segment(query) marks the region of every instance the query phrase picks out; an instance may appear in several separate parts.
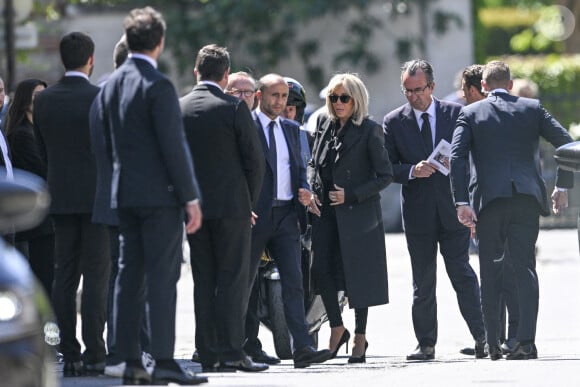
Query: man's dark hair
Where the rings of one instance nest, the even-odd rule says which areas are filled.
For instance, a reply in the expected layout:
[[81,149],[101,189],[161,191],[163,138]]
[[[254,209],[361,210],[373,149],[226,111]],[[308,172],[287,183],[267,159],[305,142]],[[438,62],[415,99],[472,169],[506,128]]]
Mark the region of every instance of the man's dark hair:
[[401,69],[402,71],[401,76],[401,80],[403,75],[403,74],[407,73],[412,76],[416,74],[418,70],[421,71],[425,74],[427,83],[431,85],[434,81],[433,69],[429,62],[421,59],[415,59],[404,63]]
[[474,86],[483,96],[481,82],[483,73],[484,65],[475,64],[469,66],[464,69],[462,73],[462,77],[464,81],[466,86],[469,87]]
[[230,68],[230,57],[227,48],[218,46],[214,44],[207,45],[200,49],[196,58],[195,67],[201,80],[209,80],[217,82],[222,80],[225,73]]
[[60,47],[59,45],[61,60],[66,70],[73,70],[78,69],[85,65],[89,59],[94,53],[94,43],[90,36],[81,32],[71,32],[63,37],[60,42]]
[[150,6],[143,8],[139,8],[133,9],[125,19],[124,24],[125,33],[129,50],[137,52],[150,51],[159,45],[166,31],[166,24],[161,14]]

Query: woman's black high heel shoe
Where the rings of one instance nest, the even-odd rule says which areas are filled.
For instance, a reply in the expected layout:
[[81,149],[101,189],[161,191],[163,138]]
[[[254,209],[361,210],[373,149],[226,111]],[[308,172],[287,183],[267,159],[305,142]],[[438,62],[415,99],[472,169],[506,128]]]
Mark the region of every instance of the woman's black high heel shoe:
[[348,342],[350,338],[350,333],[349,331],[345,329],[337,345],[336,349],[332,352],[332,356],[331,359],[335,359],[340,348],[343,344],[346,344],[346,353],[348,353]]
[[362,355],[363,356],[357,357],[359,356],[350,356],[348,360],[348,363],[366,363],[366,351],[368,348],[368,343],[369,342],[365,341],[365,349]]

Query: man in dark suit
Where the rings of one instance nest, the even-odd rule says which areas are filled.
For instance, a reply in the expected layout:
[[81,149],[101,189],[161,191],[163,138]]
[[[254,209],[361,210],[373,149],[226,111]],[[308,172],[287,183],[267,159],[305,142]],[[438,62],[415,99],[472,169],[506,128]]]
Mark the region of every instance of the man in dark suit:
[[226,49],[215,45],[209,45],[202,48],[197,55],[194,72],[199,82],[192,92],[180,99],[180,103],[187,140],[196,166],[196,172],[204,200],[204,223],[198,232],[188,236],[190,247],[192,272],[195,284],[194,295],[196,326],[196,345],[203,370],[207,372],[227,368],[253,372],[266,370],[269,365],[253,362],[243,351],[244,335],[244,318],[249,295],[248,285],[249,280],[252,213],[260,191],[264,170],[264,160],[260,153],[261,147],[248,106],[244,101],[224,93],[223,88],[227,85],[230,65],[229,54]]
[[[64,357],[64,376],[77,376],[83,373],[103,373],[106,351],[103,334],[106,317],[107,283],[110,267],[108,228],[91,222],[96,180],[95,161],[90,149],[89,122],[89,111],[91,104],[99,89],[90,83],[88,77],[92,73],[94,46],[92,39],[84,33],[74,32],[66,35],[60,40],[60,56],[66,71],[64,78],[35,96],[33,114],[34,130],[38,136],[40,152],[47,165],[47,181],[52,200],[50,212],[54,221],[55,237],[55,266],[52,299],[61,334],[60,350]],[[86,349],[81,357],[81,347],[76,338],[76,294],[82,274],[83,288],[81,314],[83,323],[82,336]]]
[[[207,382],[206,378],[185,374],[173,358],[175,339],[176,285],[180,273],[184,207],[187,214],[186,232],[194,233],[201,225],[200,195],[189,150],[186,143],[177,95],[171,82],[157,70],[157,60],[163,48],[166,26],[161,14],[150,7],[132,10],[123,22],[130,53],[129,58],[111,77],[104,86],[100,95],[104,113],[104,129],[107,145],[113,164],[111,206],[117,209],[121,237],[119,270],[116,286],[115,304],[117,351],[126,361],[123,384],[159,384],[163,383],[196,384]],[[139,329],[143,316],[145,296],[148,302],[151,337],[151,353],[157,362],[151,376],[142,368]]]
[[478,279],[469,262],[468,252],[470,233],[457,220],[450,190],[449,179],[427,160],[433,149],[441,140],[451,141],[452,133],[461,105],[451,102],[440,101],[431,96],[435,86],[432,66],[424,60],[412,60],[403,65],[401,74],[402,90],[409,102],[384,116],[385,143],[393,166],[395,182],[402,184],[402,202],[403,224],[412,266],[414,293],[412,311],[414,329],[418,344],[416,350],[407,356],[407,360],[430,360],[434,358],[437,334],[436,273],[437,245],[443,257],[448,275],[456,292],[460,310],[475,341],[476,357],[485,357],[485,333],[482,317]]
[[[515,344],[517,327],[519,316],[519,309],[517,303],[517,289],[514,279],[513,268],[508,264],[509,258],[507,258],[509,251],[506,246],[504,257],[497,264],[504,265],[502,286],[501,291],[501,302],[499,332],[499,340],[501,343],[502,354],[506,354],[512,351]],[[465,68],[462,73],[462,89],[464,97],[468,105],[486,98],[487,96],[482,89],[481,83],[484,65],[475,64]],[[470,172],[475,177],[475,170],[472,163],[470,163]],[[506,310],[509,317],[509,324],[506,330]],[[466,348],[463,353],[468,354],[473,351]],[[478,199],[470,198],[472,203]]]
[[302,275],[301,269],[300,234],[298,211],[304,211],[301,207],[310,203],[312,194],[306,180],[305,165],[301,157],[300,149],[299,128],[295,122],[278,117],[285,108],[289,92],[288,86],[284,78],[276,74],[268,74],[260,79],[257,92],[258,107],[253,113],[266,165],[262,187],[256,208],[257,219],[252,231],[251,262],[250,270],[252,293],[248,307],[246,326],[247,341],[245,348],[250,354],[257,353],[262,355],[261,344],[257,338],[259,323],[257,316],[257,289],[254,285],[261,256],[265,248],[276,261],[280,272],[286,321],[293,340],[294,348],[293,359],[296,368],[302,368],[328,360],[332,354],[327,350],[316,351],[309,335],[305,315]]
[[[495,261],[502,259],[506,243],[510,253],[507,258],[514,270],[518,296],[520,316],[517,331],[517,345],[507,358],[517,360],[538,357],[535,342],[539,289],[535,263],[535,245],[539,230],[539,215],[549,215],[548,195],[541,175],[539,152],[539,138],[543,137],[556,147],[572,141],[568,133],[541,105],[538,100],[508,95],[512,85],[509,68],[504,62],[492,61],[484,67],[482,85],[489,94],[488,98],[465,107],[458,119],[452,142],[451,179],[458,220],[467,227],[476,227],[479,240],[480,271],[482,282],[482,300],[490,359],[496,360],[502,357],[497,335],[499,322],[499,302],[503,266],[496,265]],[[572,172],[559,171],[556,186],[565,188],[573,185]],[[556,188],[554,194],[556,210],[568,195],[565,190]],[[470,184],[468,171],[470,153],[474,163],[475,173]],[[477,200],[473,201],[473,208],[469,204],[469,189]]]
[[[117,377],[122,377],[126,366],[125,362],[119,356],[116,350],[116,339],[114,317],[114,303],[115,287],[118,271],[118,265],[120,252],[119,247],[119,221],[115,210],[111,208],[111,187],[112,163],[106,149],[105,136],[103,125],[103,110],[100,96],[96,96],[90,110],[90,123],[91,145],[95,159],[97,172],[97,179],[92,222],[107,225],[109,231],[111,264],[111,269],[108,284],[107,315],[107,355],[104,373],[108,376]],[[142,353],[142,362],[147,372],[152,373],[154,366],[154,361],[150,354],[149,341],[149,329],[147,319],[143,319],[140,337]],[[113,53],[115,70],[123,64],[129,53],[125,35],[123,35],[115,47]]]

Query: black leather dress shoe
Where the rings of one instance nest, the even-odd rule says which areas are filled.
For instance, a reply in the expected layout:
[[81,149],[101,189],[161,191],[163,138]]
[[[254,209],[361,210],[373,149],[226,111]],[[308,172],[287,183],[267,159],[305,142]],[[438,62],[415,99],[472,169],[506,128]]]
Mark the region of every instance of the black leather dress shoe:
[[315,363],[322,363],[328,360],[332,357],[332,353],[330,350],[326,349],[318,351],[311,346],[305,346],[295,351],[293,355],[294,365],[295,368],[305,368]]
[[499,345],[487,345],[487,349],[490,359],[493,361],[503,358],[503,354],[501,349]]
[[483,340],[476,340],[475,343],[474,350],[475,358],[479,359],[484,358],[488,356],[488,353],[486,349],[486,343],[485,339],[481,339]]
[[520,360],[537,359],[537,350],[533,343],[526,344],[522,344],[518,343],[512,352],[506,356],[506,360]]
[[264,363],[257,363],[253,361],[247,355],[243,359],[235,361],[226,361],[221,363],[221,367],[230,368],[241,371],[248,372],[259,372],[267,370],[270,367]]
[[151,377],[143,367],[136,367],[126,366],[123,376],[123,385],[149,385],[152,381]]
[[278,358],[273,356],[268,355],[265,351],[261,350],[259,352],[253,353],[248,353],[248,356],[250,356],[254,362],[261,363],[272,365],[278,364],[282,361]]
[[433,346],[425,346],[419,345],[414,352],[408,355],[407,355],[406,359],[410,361],[423,361],[434,360],[435,350]]
[[235,368],[225,367],[220,364],[220,363],[216,363],[212,365],[203,365],[202,363],[202,373],[219,373],[226,372],[233,373],[237,371]]
[[99,375],[104,374],[104,372],[106,364],[105,362],[99,362],[97,363],[83,363],[83,371],[84,375],[91,376],[95,376]]
[[78,361],[72,362],[66,361],[64,362],[63,371],[63,377],[75,377],[82,376],[83,374],[83,365],[82,361]]
[[208,378],[203,376],[194,375],[189,373],[187,374],[180,370],[167,369],[156,367],[153,372],[151,379],[151,384],[158,385],[166,385],[170,383],[181,385],[197,385],[208,382]]

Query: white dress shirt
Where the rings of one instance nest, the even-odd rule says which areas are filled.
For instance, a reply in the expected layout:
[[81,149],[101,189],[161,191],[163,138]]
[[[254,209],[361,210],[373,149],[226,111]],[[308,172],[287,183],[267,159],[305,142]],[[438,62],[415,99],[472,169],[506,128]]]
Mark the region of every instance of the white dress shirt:
[[[290,161],[288,148],[285,137],[281,127],[280,118],[276,116],[274,131],[274,135],[276,142],[277,168],[277,198],[273,199],[284,200],[290,200],[294,197],[292,190],[290,168]],[[259,119],[267,142],[269,147],[269,132],[268,125],[272,120],[257,108],[256,111]]]

